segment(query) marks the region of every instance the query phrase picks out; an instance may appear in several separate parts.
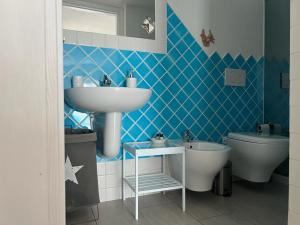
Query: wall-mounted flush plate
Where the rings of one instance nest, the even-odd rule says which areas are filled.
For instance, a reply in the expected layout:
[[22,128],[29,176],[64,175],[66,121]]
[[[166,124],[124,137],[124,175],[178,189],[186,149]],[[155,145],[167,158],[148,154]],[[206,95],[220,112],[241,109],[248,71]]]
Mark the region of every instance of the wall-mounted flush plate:
[[224,85],[227,86],[233,86],[244,87],[246,84],[246,74],[245,70],[238,69],[234,69],[226,68],[225,70],[225,74]]

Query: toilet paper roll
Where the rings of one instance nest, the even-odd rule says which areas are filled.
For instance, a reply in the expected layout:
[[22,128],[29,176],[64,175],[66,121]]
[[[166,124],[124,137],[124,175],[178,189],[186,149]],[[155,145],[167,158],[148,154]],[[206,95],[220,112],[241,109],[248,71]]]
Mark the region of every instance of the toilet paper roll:
[[269,135],[270,133],[270,125],[268,124],[260,124],[258,127],[258,132],[262,134]]

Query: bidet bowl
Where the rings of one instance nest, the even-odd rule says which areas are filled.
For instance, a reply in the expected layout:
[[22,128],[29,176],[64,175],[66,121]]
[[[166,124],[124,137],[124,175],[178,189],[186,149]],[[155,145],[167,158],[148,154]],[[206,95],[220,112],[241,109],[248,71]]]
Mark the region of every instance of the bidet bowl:
[[[211,190],[214,178],[226,163],[228,161],[230,152],[230,147],[225,145],[214,143],[198,141],[194,141],[185,143],[186,151],[186,188],[193,191],[202,192]],[[177,155],[173,155],[169,157],[170,163],[171,175],[176,179],[181,180],[181,176],[182,174],[180,169],[182,164],[181,156]]]

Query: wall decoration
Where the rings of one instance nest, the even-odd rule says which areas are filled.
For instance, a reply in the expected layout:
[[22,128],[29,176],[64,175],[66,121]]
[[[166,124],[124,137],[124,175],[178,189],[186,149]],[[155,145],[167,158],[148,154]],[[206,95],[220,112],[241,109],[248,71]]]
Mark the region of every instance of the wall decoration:
[[72,164],[70,160],[69,156],[67,156],[65,164],[65,181],[71,180],[70,181],[76,184],[78,184],[78,180],[77,179],[76,174],[81,168],[82,170],[83,165],[79,166],[72,166]]
[[154,31],[155,27],[155,22],[151,20],[153,19],[150,17],[146,17],[141,25],[142,28],[149,34],[150,34]]
[[213,34],[212,33],[210,29],[208,35],[206,35],[205,29],[203,29],[200,36],[202,40],[202,42],[205,47],[209,47],[211,43],[213,44],[215,43],[215,39]]

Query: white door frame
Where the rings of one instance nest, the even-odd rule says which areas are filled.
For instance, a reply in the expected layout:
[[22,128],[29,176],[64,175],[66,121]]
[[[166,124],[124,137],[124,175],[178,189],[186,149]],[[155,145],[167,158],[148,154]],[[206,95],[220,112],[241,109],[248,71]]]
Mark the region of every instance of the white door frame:
[[290,169],[289,174],[289,206],[288,225],[298,225],[300,220],[300,184],[299,180],[300,166],[300,156],[299,152],[300,140],[299,116],[300,108],[300,100],[299,102],[300,94],[300,47],[299,43],[300,31],[300,0],[291,0],[290,3],[291,3],[290,7],[291,11],[290,20],[290,83],[290,138],[289,165]]
[[63,72],[63,50],[61,17],[62,11],[62,0],[32,0],[28,1],[12,0],[0,0],[0,25],[1,29],[0,42],[0,81],[0,125],[0,224],[11,225],[65,225],[65,191],[64,168],[64,113]]
[[47,87],[46,85],[47,105],[47,124],[48,122],[47,137],[48,142],[47,145],[48,173],[48,198],[49,209],[48,213],[49,217],[48,225],[65,225],[65,198],[64,161],[64,108],[63,75],[63,49],[62,26],[62,0],[45,0],[45,20],[46,54],[46,79]]

